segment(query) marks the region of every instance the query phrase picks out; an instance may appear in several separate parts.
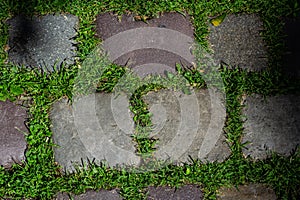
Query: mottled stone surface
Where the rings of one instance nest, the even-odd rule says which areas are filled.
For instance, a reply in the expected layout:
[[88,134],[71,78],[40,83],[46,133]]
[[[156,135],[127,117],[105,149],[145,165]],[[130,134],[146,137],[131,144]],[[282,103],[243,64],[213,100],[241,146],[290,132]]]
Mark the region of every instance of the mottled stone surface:
[[165,13],[157,17],[158,18],[149,19],[145,22],[141,21],[136,21],[133,15],[122,15],[120,19],[116,16],[110,13],[106,13],[98,15],[96,20],[98,36],[103,40],[103,47],[108,53],[110,59],[116,64],[133,68],[136,73],[143,77],[149,74],[164,74],[164,71],[169,71],[175,73],[175,64],[180,63],[186,66],[191,66],[194,59],[190,51],[190,48],[193,43],[193,28],[188,15],[184,16],[178,13]]
[[182,186],[177,189],[166,186],[152,187],[154,186],[148,187],[148,200],[199,200],[203,199],[203,195],[201,191],[199,186],[195,185],[184,185],[186,186]]
[[244,103],[246,107],[243,110],[246,120],[244,123],[244,135],[242,139],[242,143],[246,142],[250,142],[243,151],[244,154],[253,158],[262,159],[266,158],[269,151],[274,151],[280,154],[287,155],[300,144],[300,106],[300,97],[296,95],[284,95],[267,97],[265,102],[262,96],[258,95],[247,96]]
[[72,64],[76,55],[76,47],[74,46],[75,42],[72,38],[76,36],[76,31],[79,22],[78,17],[68,14],[63,14],[61,15],[47,15],[40,17],[34,17],[31,19],[25,16],[19,15],[7,21],[9,28],[9,44],[8,56],[9,60],[15,64],[33,67],[39,67],[45,70],[53,71],[54,64],[58,69],[62,62],[66,64]]
[[210,24],[210,33],[208,39],[214,52],[214,58],[217,63],[225,63],[230,66],[237,66],[241,68],[246,69],[249,71],[261,70],[267,67],[267,50],[264,42],[260,34],[263,29],[263,24],[261,20],[258,15],[252,14],[240,14],[236,15],[228,15],[220,25],[215,27]]
[[78,195],[69,195],[65,193],[60,193],[53,199],[56,200],[67,200],[71,199],[78,200],[119,200],[123,199],[121,197],[116,190],[109,190],[111,191],[105,190],[94,191],[90,190],[86,192],[86,193]]
[[217,199],[222,200],[276,200],[277,198],[275,192],[270,188],[264,185],[260,184],[248,184],[250,185],[246,185],[238,186],[238,190],[237,188],[222,188],[218,190],[218,195]]
[[149,109],[152,114],[152,121],[154,125],[153,130],[150,136],[160,139],[156,145],[157,149],[154,153],[154,156],[158,159],[164,160],[169,159],[175,162],[185,162],[189,161],[189,155],[193,158],[198,158],[204,161],[222,161],[230,155],[230,151],[225,141],[225,137],[222,130],[224,125],[226,113],[224,102],[224,96],[213,90],[201,90],[193,92],[191,95],[185,94],[181,92],[176,92],[169,90],[161,90],[157,92],[151,92],[144,96],[144,99],[147,104]]
[[94,157],[97,162],[105,160],[109,166],[113,167],[119,165],[134,165],[138,164],[140,159],[135,153],[135,149],[134,144],[130,136],[134,133],[134,127],[132,117],[129,110],[129,101],[123,96],[114,96],[113,94],[101,93],[97,93],[91,95],[85,96],[75,99],[72,105],[69,104],[64,100],[59,101],[54,104],[51,111],[51,116],[53,136],[54,143],[58,145],[55,149],[55,160],[65,168],[72,171],[72,163],[81,164],[81,158],[85,161],[88,157],[91,161]]
[[27,114],[25,109],[9,101],[4,102],[0,100],[0,159],[0,165],[9,168],[14,163],[20,163],[25,160],[25,151],[27,147],[27,144],[25,140],[24,134],[28,132],[27,128],[25,125],[27,118]]

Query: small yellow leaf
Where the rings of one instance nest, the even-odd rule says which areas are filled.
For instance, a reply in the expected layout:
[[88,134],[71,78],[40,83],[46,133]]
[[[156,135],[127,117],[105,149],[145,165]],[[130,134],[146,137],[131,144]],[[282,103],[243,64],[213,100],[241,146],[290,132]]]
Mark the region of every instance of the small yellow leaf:
[[210,20],[210,23],[214,26],[218,26],[222,23],[226,16],[226,14],[223,14],[219,16]]

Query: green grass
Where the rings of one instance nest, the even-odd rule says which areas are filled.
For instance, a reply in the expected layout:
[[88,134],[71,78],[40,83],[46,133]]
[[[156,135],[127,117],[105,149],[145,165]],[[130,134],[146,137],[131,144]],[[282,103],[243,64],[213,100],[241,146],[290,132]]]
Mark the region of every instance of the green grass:
[[[272,187],[281,199],[299,199],[300,171],[300,161],[299,150],[288,157],[284,157],[274,154],[265,160],[255,162],[248,158],[244,158],[241,151],[243,147],[240,140],[243,132],[240,101],[243,95],[257,93],[266,96],[280,94],[299,93],[300,81],[290,79],[281,75],[281,57],[283,49],[281,19],[285,16],[292,16],[298,8],[294,1],[286,0],[250,0],[246,1],[238,0],[209,1],[167,0],[143,1],[107,0],[103,1],[89,0],[74,0],[69,3],[62,0],[47,1],[37,0],[20,1],[14,0],[1,0],[0,5],[0,100],[31,99],[29,114],[30,118],[27,123],[30,132],[26,136],[28,147],[26,154],[26,162],[22,165],[15,165],[9,170],[0,167],[0,197],[50,199],[58,192],[81,193],[88,189],[103,189],[119,188],[123,197],[127,199],[142,199],[146,197],[145,188],[151,185],[163,185],[178,186],[189,183],[199,184],[202,188],[207,199],[215,199],[217,190],[222,186],[235,186],[247,183],[265,183]],[[111,11],[119,14],[131,12],[141,16],[153,17],[160,12],[170,11],[186,12],[192,15],[197,41],[206,48],[208,31],[207,22],[210,17],[225,13],[258,13],[263,19],[266,29],[263,34],[269,48],[270,67],[261,73],[248,73],[239,69],[228,69],[224,66],[220,70],[226,91],[227,117],[225,131],[232,154],[225,162],[204,164],[197,160],[193,160],[181,166],[168,165],[154,172],[137,173],[108,168],[104,165],[97,165],[91,161],[87,166],[86,170],[78,169],[78,173],[63,175],[53,156],[53,143],[51,139],[52,133],[50,129],[49,110],[53,102],[63,97],[72,98],[72,92],[78,68],[100,41],[94,37],[94,21],[97,13]],[[55,12],[65,12],[79,16],[80,24],[77,39],[79,60],[74,65],[48,75],[41,72],[18,68],[7,63],[7,53],[3,50],[8,40],[8,27],[3,21],[21,12],[29,14],[43,14]],[[132,110],[138,134],[132,139],[136,140],[138,152],[145,155],[150,155],[156,141],[148,137],[147,132],[151,124],[150,116],[145,103],[142,98],[147,92],[158,89],[167,82],[173,84],[167,81],[163,83],[141,85],[130,100]],[[111,92],[118,81],[125,74],[125,69],[114,65],[106,67],[101,77],[91,77],[99,91]],[[201,88],[206,86],[200,73],[194,69],[184,70],[176,69],[188,80],[191,86]]]

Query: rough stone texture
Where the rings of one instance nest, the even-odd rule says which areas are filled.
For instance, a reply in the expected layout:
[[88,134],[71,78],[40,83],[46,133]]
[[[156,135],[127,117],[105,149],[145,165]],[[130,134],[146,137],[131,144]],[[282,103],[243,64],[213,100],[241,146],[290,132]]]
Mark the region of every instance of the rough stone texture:
[[175,72],[175,63],[180,63],[186,66],[192,66],[193,57],[189,49],[192,45],[193,41],[193,28],[188,15],[184,16],[178,13],[165,13],[156,18],[150,19],[145,22],[141,21],[135,21],[134,15],[123,15],[119,21],[118,17],[110,13],[105,13],[97,16],[97,34],[103,41],[104,50],[108,51],[110,58],[116,64],[133,68],[139,75],[143,77],[149,74],[161,74],[165,71]]
[[[284,33],[288,35],[287,36],[285,40],[287,50],[284,56],[284,72],[289,76],[297,78],[300,78],[300,38],[299,40],[300,31],[299,26],[300,28],[300,11],[298,15],[295,19],[287,18],[286,17],[285,22]],[[300,4],[300,1],[298,0],[298,4]]]
[[23,108],[14,104],[14,103],[8,101],[4,102],[0,101],[0,159],[0,165],[5,166],[3,167],[9,168],[14,163],[20,163],[25,160],[25,152],[27,145],[25,140],[24,133],[28,131],[25,125],[25,123],[27,116],[26,110]]
[[258,159],[265,159],[269,151],[274,151],[280,154],[287,155],[299,145],[300,145],[300,106],[300,98],[296,95],[284,95],[269,97],[264,101],[262,96],[256,95],[246,97],[244,104],[245,106],[243,113],[247,119],[244,123],[245,133],[241,142],[250,142],[243,151],[246,156],[250,155],[250,157]]
[[[108,191],[109,190],[104,190],[94,191],[90,190],[83,194],[77,195],[69,195],[75,200],[119,200],[123,199],[121,197],[116,190],[112,190]],[[64,193],[59,193],[54,200],[67,200],[71,199],[68,194]]]
[[153,155],[160,160],[164,160],[169,159],[175,162],[185,162],[189,161],[189,155],[193,158],[198,158],[204,161],[222,161],[230,155],[230,151],[228,146],[225,141],[225,137],[222,130],[224,125],[226,113],[223,96],[212,90],[204,90],[196,91],[190,95],[184,94],[180,92],[176,92],[169,90],[161,90],[157,92],[151,92],[144,96],[144,100],[148,104],[150,112],[152,113],[152,121],[154,125],[151,136],[159,139],[156,150]]
[[186,185],[177,189],[166,186],[162,187],[163,186],[157,187],[152,187],[154,186],[148,187],[148,199],[151,200],[199,200],[203,199],[203,195],[201,191],[199,186],[193,185]]
[[238,187],[238,189],[234,188],[222,188],[218,191],[218,195],[217,199],[222,200],[276,200],[277,198],[275,192],[271,189],[261,184],[250,184],[248,185],[243,185]]
[[72,162],[79,164],[81,164],[81,159],[86,160],[86,158],[91,159],[96,158],[96,163],[105,159],[107,163],[111,167],[124,164],[129,165],[137,165],[139,162],[139,157],[135,155],[135,149],[130,135],[134,133],[133,121],[128,108],[129,105],[128,100],[121,95],[117,97],[112,94],[100,93],[89,95],[75,99],[72,106],[67,104],[66,100],[62,100],[54,104],[51,113],[53,140],[59,147],[55,148],[55,160],[61,165],[69,171],[73,171]]
[[220,25],[215,27],[210,24],[210,33],[208,39],[214,52],[214,58],[217,63],[225,63],[230,66],[237,66],[241,68],[246,69],[249,71],[260,70],[267,67],[267,50],[265,46],[262,38],[260,35],[260,31],[263,30],[263,23],[257,15],[251,14],[252,15],[244,14],[239,14],[237,15],[228,15]]
[[42,69],[52,71],[55,64],[57,69],[60,67],[61,63],[70,64],[74,63],[74,58],[76,55],[76,47],[74,46],[75,40],[71,39],[76,36],[76,31],[79,21],[77,17],[69,14],[65,14],[61,15],[48,15],[41,17],[34,17],[31,19],[20,15],[8,20],[7,23],[9,26],[9,44],[8,56],[9,60],[15,64],[33,67],[41,67]]

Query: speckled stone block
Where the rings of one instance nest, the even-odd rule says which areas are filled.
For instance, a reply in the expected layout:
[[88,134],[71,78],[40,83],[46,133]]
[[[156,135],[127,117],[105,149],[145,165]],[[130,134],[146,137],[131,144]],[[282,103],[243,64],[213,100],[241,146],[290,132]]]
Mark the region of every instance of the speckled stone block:
[[27,114],[25,109],[9,101],[4,102],[0,100],[0,159],[0,165],[5,166],[3,167],[9,168],[14,163],[20,163],[25,161],[25,151],[27,147],[27,144],[25,140],[24,133],[27,133],[28,131],[25,125]]
[[260,17],[254,14],[240,14],[236,15],[228,15],[220,25],[215,27],[210,24],[209,28],[210,32],[208,39],[211,47],[214,52],[214,58],[217,63],[224,63],[230,66],[237,66],[243,69],[250,71],[256,71],[261,70],[267,67],[267,49],[263,39],[260,34],[264,27]]
[[247,96],[244,103],[245,107],[243,110],[243,115],[245,115],[244,130],[244,135],[242,139],[242,143],[249,142],[249,143],[243,151],[244,155],[257,159],[265,159],[270,151],[274,151],[280,154],[287,155],[296,148],[297,145],[300,145],[300,105],[300,97],[296,95],[284,95],[268,97],[264,100],[262,96],[258,95]]
[[[41,68],[46,71],[53,71],[54,68],[59,69],[59,68],[63,61],[66,65],[74,63],[76,53],[75,40],[73,39],[77,33],[76,29],[77,29],[79,22],[78,17],[68,14],[62,14],[60,15],[45,15],[45,16],[29,18],[25,16],[19,15],[7,20],[7,24],[9,25],[9,30],[8,57],[11,62],[15,64]],[[56,64],[56,67],[53,66]]]
[[176,92],[169,90],[161,90],[157,92],[151,92],[144,96],[144,101],[148,104],[148,108],[152,115],[151,119],[154,125],[153,130],[150,136],[158,139],[159,140],[156,146],[156,150],[154,153],[155,158],[159,160],[170,160],[176,163],[186,162],[190,161],[189,156],[190,156],[194,159],[199,159],[205,162],[208,161],[222,161],[230,155],[230,150],[227,144],[223,129],[226,115],[226,111],[224,101],[224,97],[214,90],[198,90],[189,95],[178,91]]

